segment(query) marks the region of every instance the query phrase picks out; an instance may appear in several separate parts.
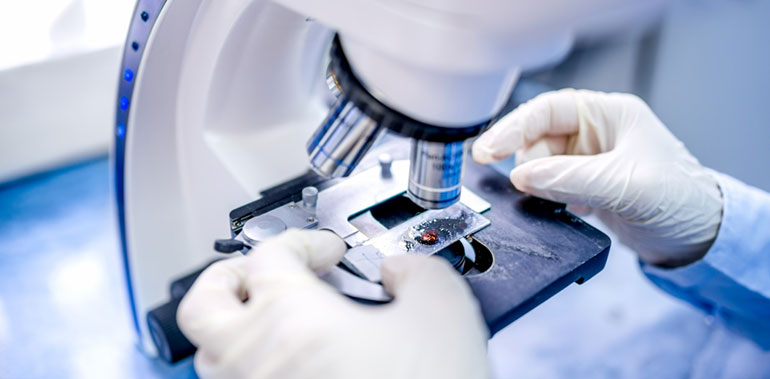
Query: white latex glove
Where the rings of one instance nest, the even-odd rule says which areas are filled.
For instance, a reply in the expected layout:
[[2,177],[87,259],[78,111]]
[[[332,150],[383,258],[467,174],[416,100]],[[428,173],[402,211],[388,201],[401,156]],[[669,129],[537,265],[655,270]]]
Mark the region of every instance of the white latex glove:
[[696,261],[704,255],[715,238],[721,221],[722,199],[717,182],[670,132],[642,100],[634,95],[567,89],[540,95],[504,117],[473,144],[474,161],[485,164],[504,159],[516,152],[517,166],[510,174],[511,182],[521,191],[555,201],[599,210],[599,215],[624,243],[635,249],[644,262],[668,266],[678,266]]
[[329,285],[318,279],[316,273],[327,271],[340,260],[345,251],[345,243],[329,231],[287,231],[257,246],[248,255],[218,262],[203,272],[180,304],[177,319],[181,330],[198,348],[194,363],[199,376],[209,378],[469,378],[488,376],[486,350],[488,334],[477,303],[467,284],[446,261],[436,257],[406,255],[385,259],[382,268],[382,280],[386,290],[396,298],[388,305],[361,305],[339,294]]

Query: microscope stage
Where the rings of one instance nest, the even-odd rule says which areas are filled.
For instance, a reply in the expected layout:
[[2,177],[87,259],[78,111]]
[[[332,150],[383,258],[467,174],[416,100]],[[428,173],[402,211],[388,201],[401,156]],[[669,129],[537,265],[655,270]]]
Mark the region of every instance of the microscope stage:
[[[492,335],[522,315],[574,282],[583,283],[604,268],[611,240],[604,234],[566,211],[563,205],[532,197],[517,191],[505,176],[491,168],[468,161],[465,172],[463,194],[460,202],[446,209],[426,211],[410,201],[404,194],[408,177],[406,162],[397,160],[406,157],[408,147],[402,143],[388,143],[372,151],[350,178],[326,180],[311,172],[265,191],[260,199],[232,211],[230,215],[233,237],[239,236],[249,221],[281,219],[286,227],[330,230],[341,236],[351,247],[342,262],[346,270],[374,282],[379,281],[379,262],[387,256],[401,253],[436,254],[448,259],[466,278],[479,302]],[[301,191],[309,185],[319,189],[312,202],[303,201]],[[381,167],[377,167],[376,156],[383,153],[395,160],[380,159]]]

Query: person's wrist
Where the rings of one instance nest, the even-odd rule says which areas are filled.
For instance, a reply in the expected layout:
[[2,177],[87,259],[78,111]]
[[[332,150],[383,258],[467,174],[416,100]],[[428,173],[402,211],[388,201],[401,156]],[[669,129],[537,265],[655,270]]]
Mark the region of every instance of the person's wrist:
[[707,248],[700,247],[684,254],[679,254],[669,257],[668,259],[657,262],[645,262],[662,268],[673,269],[690,265],[702,259],[706,254],[710,248],[711,244],[713,244],[713,240],[708,243]]
[[717,179],[704,168],[704,172],[700,181],[700,185],[705,194],[704,199],[706,199],[703,209],[703,233],[702,242],[698,242],[691,245],[680,254],[673,255],[668,259],[661,262],[655,263],[655,265],[666,268],[677,268],[686,266],[697,262],[705,257],[713,245],[716,240],[721,224],[723,212],[723,195]]

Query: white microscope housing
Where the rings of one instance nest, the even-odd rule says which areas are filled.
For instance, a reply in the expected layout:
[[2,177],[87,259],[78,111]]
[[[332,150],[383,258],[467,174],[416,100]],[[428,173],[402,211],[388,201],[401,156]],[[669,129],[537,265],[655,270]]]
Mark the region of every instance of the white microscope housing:
[[[344,108],[326,86],[332,44],[343,51],[351,75],[377,103],[417,125],[434,126],[454,138],[400,131],[416,139],[413,154],[435,151],[459,157],[460,169],[466,146],[462,141],[477,134],[501,110],[522,72],[553,64],[563,58],[578,39],[608,34],[650,21],[660,12],[662,1],[616,0],[559,1],[433,0],[138,0],[124,55],[116,118],[115,172],[117,204],[126,273],[135,324],[146,352],[155,354],[145,320],[146,312],[166,299],[170,279],[190,271],[215,257],[211,242],[229,232],[225,217],[231,209],[260,197],[260,191],[308,170],[307,142],[317,127],[332,118],[335,105]],[[334,176],[345,175],[337,163],[324,173]],[[427,199],[426,207],[443,207],[442,199]],[[420,179],[430,183],[429,173]],[[314,164],[321,173],[323,164]]]

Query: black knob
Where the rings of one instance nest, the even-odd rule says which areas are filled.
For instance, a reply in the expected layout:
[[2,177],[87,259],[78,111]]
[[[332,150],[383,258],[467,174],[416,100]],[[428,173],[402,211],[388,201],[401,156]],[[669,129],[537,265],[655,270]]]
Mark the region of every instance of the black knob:
[[219,252],[223,253],[227,253],[227,254],[235,252],[240,251],[247,246],[242,242],[234,239],[217,239],[214,244],[214,249]]
[[149,330],[153,341],[158,351],[159,356],[168,363],[174,363],[195,353],[196,348],[182,333],[177,324],[176,320],[177,310],[181,299],[177,298],[150,311],[147,315],[147,321]]

